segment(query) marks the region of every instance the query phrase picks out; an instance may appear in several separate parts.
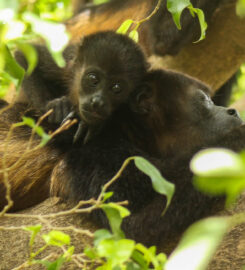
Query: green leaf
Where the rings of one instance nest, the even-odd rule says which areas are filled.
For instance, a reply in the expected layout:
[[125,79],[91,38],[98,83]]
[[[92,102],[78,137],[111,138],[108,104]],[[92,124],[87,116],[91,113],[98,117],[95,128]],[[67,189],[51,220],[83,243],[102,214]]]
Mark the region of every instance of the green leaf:
[[197,8],[194,8],[190,0],[177,0],[179,1],[173,0],[167,0],[167,7],[168,11],[172,14],[173,19],[176,25],[179,30],[181,29],[181,22],[180,24],[181,15],[184,9],[187,8],[188,8],[192,16],[193,16],[196,14],[197,14],[199,21],[201,30],[201,34],[199,40],[195,42],[197,42],[203,40],[205,37],[205,35],[207,27],[207,23],[206,23],[204,14],[202,10]]
[[56,246],[60,247],[64,245],[69,245],[70,243],[70,236],[60,231],[51,230],[48,234],[46,234],[42,235],[43,238],[45,242],[49,245]]
[[44,260],[34,260],[35,265],[36,264],[40,264],[45,266],[47,270],[59,270],[63,264],[66,260],[62,254],[56,261],[52,262],[51,262]]
[[190,11],[193,11],[193,13],[196,13],[198,17],[200,25],[201,30],[201,34],[199,40],[195,41],[195,43],[200,41],[204,39],[206,35],[207,25],[207,23],[206,23],[204,14],[202,10],[197,8],[189,7]]
[[100,229],[102,230],[97,230],[94,234],[94,245],[95,247],[99,245],[97,244],[101,243],[99,242],[105,239],[111,239],[113,237],[111,233],[108,230],[104,229]]
[[136,167],[151,178],[152,184],[155,191],[167,197],[167,203],[164,212],[166,211],[169,206],[175,190],[175,186],[171,183],[164,179],[158,169],[145,159],[141,157],[135,157],[134,159]]
[[104,202],[113,196],[114,193],[112,192],[107,192],[103,194],[103,202]]
[[22,117],[23,123],[28,126],[32,128],[34,128],[36,124],[34,120],[32,118],[28,117]]
[[107,207],[108,207],[116,209],[120,214],[121,218],[124,218],[130,215],[130,211],[126,208],[122,206],[115,203],[114,203],[110,202],[112,203],[108,203],[102,206]]
[[245,0],[238,0],[236,6],[236,14],[241,17],[245,17]]
[[135,41],[137,44],[139,40],[139,34],[137,30],[133,30],[129,33],[129,37]]
[[42,227],[42,225],[40,224],[36,224],[38,225],[32,226],[24,227],[24,230],[29,231],[32,233],[29,243],[29,244],[31,247],[34,243],[36,235],[39,233]]
[[18,64],[10,52],[7,46],[5,46],[1,49],[3,49],[5,64],[5,70],[7,73],[18,81],[17,88],[19,88],[23,80],[25,74],[25,70]]
[[122,239],[117,241],[112,239],[105,239],[107,240],[102,240],[97,248],[99,256],[101,257],[105,257],[109,261],[112,268],[125,262],[130,258],[132,254],[134,249],[135,243],[133,240],[127,239]]
[[168,260],[164,269],[167,270],[174,270],[178,269],[185,270],[204,270],[207,266],[215,251],[230,226],[229,218],[217,217],[213,218],[208,218],[198,222],[189,227],[183,236],[178,246],[170,256]]
[[126,270],[142,270],[142,269],[139,265],[134,262],[129,262],[127,265],[127,266]]
[[36,66],[38,60],[38,56],[36,51],[34,47],[27,43],[17,42],[16,43],[16,44],[19,50],[22,51],[28,63],[28,65],[27,74],[30,75]]
[[172,14],[173,18],[174,21],[178,29],[181,29],[180,18],[182,13],[184,9],[193,4],[188,0],[178,0],[180,1],[172,0],[167,0],[167,7],[168,11]]
[[159,267],[159,263],[155,255],[156,255],[156,247],[152,246],[154,247],[147,248],[141,244],[137,244],[135,247],[136,250],[140,251],[143,255],[145,262],[146,260],[146,262],[148,266],[151,262],[153,264],[154,268],[158,268]]
[[107,2],[110,0],[93,0],[93,3],[96,5],[102,4]]
[[125,21],[121,24],[121,25],[116,32],[120,34],[126,34],[130,27],[133,23],[133,20],[129,19]]
[[68,248],[63,255],[67,262],[68,261],[70,260],[72,255],[74,254],[74,250],[75,250],[74,246],[72,246]]
[[195,175],[194,180],[194,185],[200,190],[206,193],[214,195],[222,195],[227,194],[227,199],[226,204],[228,205],[232,203],[245,188],[245,161],[243,157],[243,153],[240,155],[233,152],[227,149],[220,149],[209,149],[201,151],[194,156],[192,160],[190,165],[191,169]]
[[87,247],[84,249],[84,254],[89,258],[93,260],[97,258],[98,256],[96,252],[93,248]]
[[148,265],[145,260],[143,254],[135,249],[133,252],[132,257],[132,259],[140,265],[140,269],[144,270],[148,270]]
[[113,207],[111,207],[106,204],[104,205],[101,206],[101,207],[106,214],[107,218],[108,218],[111,229],[116,239],[119,239],[124,238],[124,234],[120,227],[121,227],[122,219],[121,215],[119,210]]
[[41,126],[37,126],[35,122],[32,118],[26,117],[22,117],[23,121],[24,124],[32,128],[42,139],[40,145],[40,146],[44,146],[51,138],[51,136],[50,136],[45,132]]

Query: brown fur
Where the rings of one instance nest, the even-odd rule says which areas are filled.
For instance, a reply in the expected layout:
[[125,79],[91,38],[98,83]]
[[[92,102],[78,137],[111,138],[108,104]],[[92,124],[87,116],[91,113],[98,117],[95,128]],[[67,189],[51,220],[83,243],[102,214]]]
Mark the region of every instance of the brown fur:
[[[11,210],[15,211],[20,209],[24,209],[40,202],[47,198],[49,195],[49,177],[53,168],[61,156],[59,151],[55,150],[50,147],[46,146],[42,148],[38,147],[40,140],[38,137],[34,137],[33,141],[29,146],[29,140],[31,136],[31,129],[24,127],[14,128],[11,136],[9,136],[9,130],[12,124],[21,121],[20,116],[25,112],[21,110],[17,111],[18,103],[15,108],[11,108],[0,115],[0,154],[1,158],[0,167],[1,172],[0,175],[0,191],[1,195],[0,200],[0,209],[6,205],[6,200],[4,194],[7,192],[4,184],[4,178],[11,184],[11,197],[14,201],[14,205]],[[10,168],[6,175],[3,172],[5,168]],[[31,149],[37,149],[28,151],[28,147]],[[6,163],[4,166],[4,160]]]

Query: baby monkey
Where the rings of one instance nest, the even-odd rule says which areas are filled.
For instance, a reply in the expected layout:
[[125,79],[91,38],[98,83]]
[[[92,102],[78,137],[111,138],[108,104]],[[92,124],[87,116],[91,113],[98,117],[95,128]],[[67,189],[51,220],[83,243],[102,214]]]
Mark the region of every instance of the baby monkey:
[[[80,120],[77,131],[74,136],[74,142],[81,138],[85,143],[97,134],[114,111],[118,109],[121,105],[130,103],[130,99],[134,92],[140,84],[147,70],[148,65],[142,51],[138,45],[128,37],[111,31],[106,31],[86,36],[80,44],[70,45],[66,48],[63,54],[66,61],[66,68],[61,68],[56,65],[45,46],[35,45],[39,56],[38,63],[32,74],[24,79],[22,90],[17,98],[17,102],[24,102],[30,105],[35,109],[44,112],[52,108],[53,112],[49,117],[49,122],[56,124],[60,124],[67,119],[76,117]],[[20,52],[16,52],[16,60],[26,69],[27,65],[25,58]]]

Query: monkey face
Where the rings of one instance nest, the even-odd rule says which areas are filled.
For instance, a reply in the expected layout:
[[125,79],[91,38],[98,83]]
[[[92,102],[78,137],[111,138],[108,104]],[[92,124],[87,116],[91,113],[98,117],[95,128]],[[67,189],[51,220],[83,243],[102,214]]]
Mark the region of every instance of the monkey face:
[[99,33],[85,37],[78,50],[78,55],[75,64],[75,73],[73,89],[75,93],[73,100],[77,105],[79,113],[82,119],[90,125],[105,121],[120,105],[127,102],[130,95],[137,87],[146,73],[147,64],[143,53],[137,44],[131,39],[124,35],[118,34],[109,31]]
[[179,73],[162,70],[151,72],[146,83],[148,87],[139,92],[136,101],[136,109],[138,109],[138,113],[143,114],[144,121],[146,121],[150,128],[155,131],[155,136],[159,142],[158,144],[165,148],[172,148],[174,152],[180,149],[189,149],[198,145],[207,145],[221,137],[243,123],[236,110],[229,108],[221,107],[214,104],[208,94],[209,90],[207,86],[191,77]]
[[84,72],[81,79],[81,87],[79,93],[79,111],[83,120],[90,124],[95,124],[99,122],[104,121],[109,118],[113,111],[114,111],[122,104],[127,102],[129,96],[133,89],[129,82],[128,84],[127,78],[125,75],[109,73],[105,70],[102,70],[97,66],[87,68]]

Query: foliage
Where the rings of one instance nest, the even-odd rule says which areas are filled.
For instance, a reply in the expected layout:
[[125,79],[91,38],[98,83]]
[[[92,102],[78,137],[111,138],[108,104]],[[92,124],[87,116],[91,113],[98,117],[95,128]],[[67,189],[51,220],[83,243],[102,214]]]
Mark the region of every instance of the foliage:
[[240,17],[244,17],[245,15],[245,0],[238,0],[237,3],[236,8],[236,12]]
[[200,23],[201,31],[201,35],[198,41],[199,41],[205,38],[205,33],[207,28],[207,24],[205,21],[205,19],[203,11],[201,9],[195,8],[193,6],[189,0],[180,0],[182,1],[176,0],[167,0],[167,7],[168,11],[172,14],[173,18],[174,21],[178,29],[181,29],[180,19],[182,13],[185,8],[189,9],[190,13],[194,18],[196,14],[197,15]]
[[[188,270],[205,270],[215,251],[225,234],[234,224],[238,224],[245,221],[245,215],[237,221],[235,217],[211,217],[197,222],[189,227],[184,234],[179,244],[167,260],[165,253],[157,253],[156,246],[147,247],[130,239],[126,239],[120,227],[122,222],[130,213],[125,207],[116,203],[106,203],[107,200],[113,196],[113,192],[105,192],[106,188],[102,188],[103,197],[99,206],[104,210],[108,218],[111,229],[111,231],[105,229],[97,230],[94,234],[93,245],[85,247],[83,257],[84,255],[88,258],[86,261],[88,267],[97,265],[96,270],[125,270],[149,270],[153,269],[158,270],[175,270],[179,269]],[[225,191],[226,194],[233,197],[232,186],[239,194],[245,187],[245,182],[243,177],[243,185],[239,184],[240,178],[236,176],[243,174],[245,169],[245,165],[244,152],[240,155],[236,154],[231,151],[222,149],[211,149],[202,151],[195,156],[191,163],[191,168],[196,175],[195,182],[197,187],[212,194],[216,194]],[[30,249],[29,260],[29,264],[42,264],[49,270],[53,269],[59,270],[63,264],[73,258],[74,248],[70,243],[70,237],[62,232],[53,230],[48,233],[41,236],[46,243],[34,253],[34,243],[37,235],[41,233],[41,225],[24,228],[31,232],[29,244]],[[149,175],[155,190],[161,194],[172,197],[172,188],[166,190],[170,183],[163,179],[156,168],[146,160],[140,157],[133,157],[125,161],[122,167],[124,170],[129,161],[134,160],[136,166]],[[56,246],[62,250],[62,254],[54,261],[49,261],[46,259],[35,259],[39,254],[49,246]],[[210,178],[218,180],[212,182]],[[224,177],[228,181],[223,181]],[[203,181],[204,176],[206,181]]]
[[37,56],[36,52],[31,45],[27,44],[26,41],[34,41],[38,38],[41,38],[45,42],[53,57],[60,66],[64,65],[64,61],[62,55],[62,51],[67,43],[68,41],[68,36],[65,30],[65,26],[56,22],[67,17],[67,14],[71,14],[68,9],[70,1],[68,0],[51,0],[53,1],[41,0],[34,1],[28,0],[12,0],[8,1],[0,1],[0,82],[1,86],[0,91],[0,98],[2,98],[12,83],[19,89],[25,73],[22,67],[18,65],[13,57],[13,51],[17,49],[21,51],[26,57],[28,64],[28,68],[27,73],[30,74],[36,65],[37,60]]
[[195,175],[194,181],[194,185],[199,189],[204,192],[213,195],[226,195],[227,197],[226,204],[229,205],[235,201],[238,196],[245,188],[245,152],[241,152],[240,154],[234,153],[233,151],[225,149],[208,149],[198,152],[194,157],[191,162],[190,166]]
[[232,93],[231,102],[230,102],[231,104],[239,100],[245,93],[245,65],[243,64],[238,71],[236,76],[236,80],[232,88]]
[[[102,189],[102,200],[99,206],[107,215],[111,230],[99,230],[95,232],[93,246],[84,248],[84,253],[91,261],[92,265],[99,263],[98,270],[110,270],[125,269],[129,270],[148,269],[157,269],[174,270],[178,269],[201,270],[205,268],[226,231],[230,228],[233,218],[211,218],[200,221],[192,225],[185,233],[179,244],[168,260],[166,255],[162,253],[157,253],[155,246],[148,248],[130,239],[126,239],[121,228],[122,220],[131,214],[126,208],[117,203],[107,202],[107,200],[113,196],[113,192],[106,192]],[[69,40],[63,25],[56,23],[70,16],[69,0],[10,0],[6,1],[0,0],[0,97],[2,97],[12,84],[19,87],[23,79],[25,72],[14,60],[12,52],[16,49],[20,50],[26,57],[28,64],[27,74],[31,73],[37,63],[37,56],[35,50],[25,41],[41,38],[47,45],[52,55],[59,65],[65,65],[61,52]],[[194,185],[205,193],[214,194],[227,194],[227,205],[235,200],[245,187],[245,153],[239,155],[226,150],[209,150],[195,156],[190,166],[196,175]],[[42,234],[45,244],[35,252],[34,247],[37,235],[41,234],[41,225],[24,228],[31,233],[29,244],[30,249],[29,264],[42,264],[49,270],[58,270],[66,262],[72,259],[74,248],[70,243],[70,236],[60,231],[52,230],[46,234]],[[163,212],[167,211],[174,193],[174,185],[165,180],[154,166],[141,157],[134,157],[127,160],[134,160],[136,166],[150,177],[154,190],[167,197],[167,203]],[[201,35],[199,40],[204,38],[207,26],[202,11],[193,7],[189,0],[167,0],[167,7],[179,29],[181,28],[180,20],[183,10],[187,8],[193,16],[197,14],[201,27]],[[160,6],[163,0],[159,0],[155,10],[148,17],[137,22],[129,19],[122,24],[118,31],[125,34],[130,30],[129,36],[137,42],[139,37],[137,30],[140,24],[151,18]],[[55,261],[35,258],[51,245],[57,247],[63,252]],[[16,125],[27,125],[33,128],[34,132],[41,136],[44,145],[50,138],[39,125],[29,118],[23,118],[23,122]],[[244,0],[238,0],[237,9],[240,15],[244,15]],[[106,0],[93,0],[98,5]],[[206,159],[212,166],[207,168]],[[209,162],[212,159],[224,162]],[[243,85],[243,79],[237,83]]]
[[[202,41],[205,37],[205,33],[207,28],[207,24],[205,21],[205,17],[203,12],[201,9],[195,8],[193,6],[189,0],[167,0],[167,7],[168,11],[172,14],[173,19],[176,25],[179,30],[181,29],[180,18],[181,20],[181,15],[184,9],[188,8],[190,12],[193,17],[197,16],[200,23],[201,31],[201,35],[198,41]],[[129,35],[135,42],[138,42],[139,36],[137,30],[141,24],[151,19],[156,13],[160,7],[164,2],[163,0],[158,0],[158,1],[157,5],[153,11],[148,17],[143,19],[139,21],[134,21],[130,19],[124,21],[117,31],[119,33],[126,34],[131,27],[132,25],[132,30],[130,30]]]

